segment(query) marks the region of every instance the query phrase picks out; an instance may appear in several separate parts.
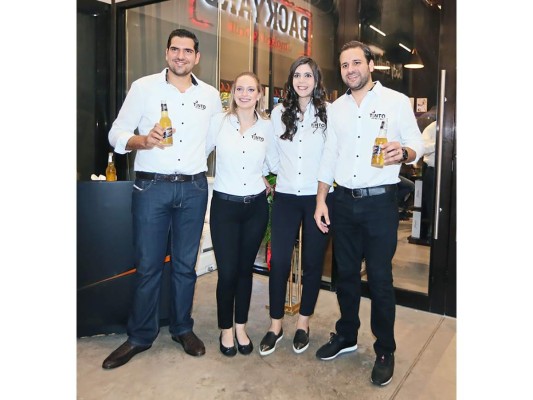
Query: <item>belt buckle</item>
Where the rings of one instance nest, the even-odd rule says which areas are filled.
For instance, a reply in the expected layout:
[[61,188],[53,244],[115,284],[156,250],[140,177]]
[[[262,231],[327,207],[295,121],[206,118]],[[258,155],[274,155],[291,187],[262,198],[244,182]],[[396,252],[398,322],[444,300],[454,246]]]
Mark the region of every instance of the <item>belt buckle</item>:
[[244,200],[243,198],[244,204],[250,204],[252,202],[253,198],[253,196],[244,196]]
[[171,180],[169,181],[174,182],[184,182],[184,180],[181,174],[175,174],[171,176]]
[[[351,192],[352,197],[355,199],[359,199],[363,197],[363,193],[362,189],[352,189]],[[356,195],[357,191],[359,194],[360,195]]]

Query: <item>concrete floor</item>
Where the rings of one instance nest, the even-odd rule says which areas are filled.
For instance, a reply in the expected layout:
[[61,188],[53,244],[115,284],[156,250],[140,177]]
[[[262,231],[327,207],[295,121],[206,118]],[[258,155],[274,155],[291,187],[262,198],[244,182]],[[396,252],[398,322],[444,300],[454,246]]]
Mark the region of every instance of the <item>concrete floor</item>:
[[391,383],[384,387],[376,387],[369,382],[375,357],[372,346],[374,339],[369,328],[370,300],[362,298],[360,314],[362,323],[356,352],[344,354],[331,361],[322,361],[315,358],[315,351],[327,341],[339,314],[335,293],[324,290],[320,293],[315,313],[311,320],[310,345],[307,351],[297,356],[292,349],[292,340],[295,330],[296,316],[286,316],[284,324],[285,335],[272,355],[265,357],[259,355],[257,348],[269,325],[268,311],[265,306],[268,301],[268,277],[255,274],[251,306],[247,331],[255,346],[253,354],[246,356],[239,354],[229,359],[219,352],[215,294],[217,271],[198,277],[193,314],[196,332],[206,345],[206,355],[197,359],[187,355],[179,345],[171,340],[167,327],[163,327],[151,349],[136,356],[127,364],[114,370],[103,370],[101,366],[103,359],[126,339],[126,334],[90,337],[77,339],[77,399],[230,399],[234,400],[257,399],[375,399],[444,400],[456,398],[456,319],[398,306],[395,331],[397,344],[395,374]]

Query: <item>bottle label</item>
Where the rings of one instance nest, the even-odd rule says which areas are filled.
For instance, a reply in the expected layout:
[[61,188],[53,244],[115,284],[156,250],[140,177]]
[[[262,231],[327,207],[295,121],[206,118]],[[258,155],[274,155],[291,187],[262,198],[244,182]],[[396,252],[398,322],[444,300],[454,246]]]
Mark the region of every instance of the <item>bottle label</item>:
[[167,128],[166,127],[164,131],[163,138],[166,139],[172,137],[172,127],[168,127]]
[[372,155],[375,156],[379,156],[381,153],[381,146],[379,145],[374,145],[373,148]]

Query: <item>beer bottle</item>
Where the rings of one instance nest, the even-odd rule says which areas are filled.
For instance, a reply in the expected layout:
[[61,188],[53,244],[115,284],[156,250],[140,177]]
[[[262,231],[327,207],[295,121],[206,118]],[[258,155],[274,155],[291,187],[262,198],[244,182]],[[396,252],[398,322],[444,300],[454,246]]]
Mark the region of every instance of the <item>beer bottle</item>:
[[168,110],[167,105],[165,100],[161,100],[161,117],[159,123],[162,127],[164,131],[163,139],[160,144],[164,146],[173,146],[172,129],[172,124],[170,119],[168,115]]
[[373,148],[372,155],[371,166],[379,168],[382,168],[384,164],[383,153],[381,147],[382,144],[387,143],[387,127],[386,120],[382,120],[380,128],[378,135],[375,140]]
[[113,161],[113,152],[109,152],[108,157],[108,164],[106,170],[106,181],[116,181],[117,179],[116,168]]

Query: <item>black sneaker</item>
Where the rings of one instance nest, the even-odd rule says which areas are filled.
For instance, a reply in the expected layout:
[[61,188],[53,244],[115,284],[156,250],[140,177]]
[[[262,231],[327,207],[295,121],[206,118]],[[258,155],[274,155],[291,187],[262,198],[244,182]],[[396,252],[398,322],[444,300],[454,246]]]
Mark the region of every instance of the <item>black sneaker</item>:
[[271,331],[268,331],[261,341],[259,348],[259,352],[261,356],[265,356],[270,354],[274,352],[277,344],[283,337],[283,329],[282,327],[278,335]]
[[394,368],[394,354],[387,354],[377,355],[375,363],[372,372],[371,378],[371,382],[375,385],[384,386],[391,382],[393,376]]
[[306,332],[302,329],[297,329],[293,340],[293,351],[298,354],[303,353],[309,346],[309,327],[307,332]]
[[338,334],[331,332],[329,342],[322,346],[316,353],[316,357],[322,360],[330,360],[336,358],[339,354],[356,351],[357,347],[357,342],[350,342],[346,341],[343,337]]

